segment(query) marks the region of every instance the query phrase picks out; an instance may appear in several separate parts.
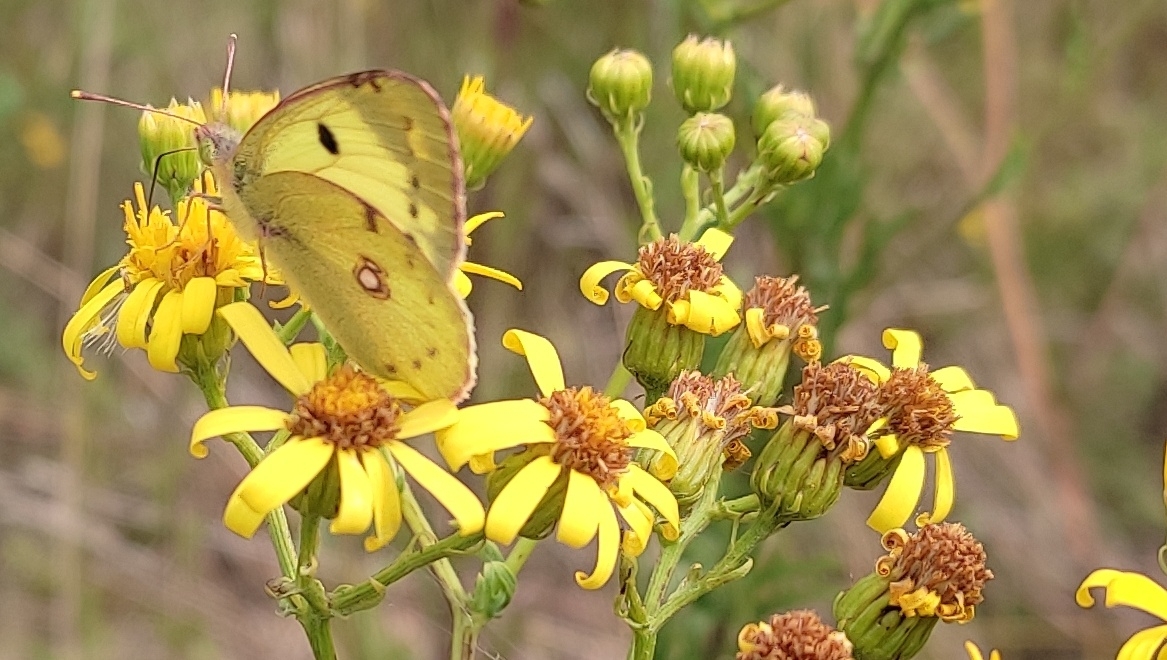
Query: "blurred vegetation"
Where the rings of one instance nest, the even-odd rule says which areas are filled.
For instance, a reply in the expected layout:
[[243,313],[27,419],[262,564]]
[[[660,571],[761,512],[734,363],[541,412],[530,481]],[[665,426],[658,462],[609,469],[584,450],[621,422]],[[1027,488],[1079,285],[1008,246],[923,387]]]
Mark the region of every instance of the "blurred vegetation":
[[[996,577],[973,625],[940,627],[925,654],[930,658],[959,658],[963,638],[1001,649],[1007,659],[1109,657],[1137,624],[1120,613],[1078,610],[1071,592],[1088,570],[1105,565],[1157,574],[1154,555],[1163,538],[1162,459],[1167,409],[1167,130],[1167,17],[1160,2],[956,0],[670,0],[659,2],[309,0],[162,4],[133,0],[3,0],[0,10],[0,306],[6,338],[0,346],[0,658],[155,657],[308,657],[296,624],[275,617],[262,580],[276,573],[267,545],[232,537],[218,522],[223,502],[245,468],[228,450],[197,463],[185,453],[186,434],[201,405],[185,381],[150,371],[141,352],[91,358],[100,379],[84,384],[61,354],[60,331],[90,277],[122,256],[119,205],[139,177],[134,111],[70,101],[74,86],[159,105],[173,96],[202,98],[219,80],[227,32],[241,35],[235,85],[291,91],[320,78],[364,67],[400,67],[430,80],[451,100],[464,73],[485,73],[491,90],[537,120],[518,150],[470,204],[508,214],[476,235],[472,258],[518,274],[527,286],[522,294],[483,280],[472,298],[482,349],[480,400],[530,394],[525,367],[492,340],[513,325],[544,333],[561,349],[570,381],[602,384],[620,354],[626,311],[592,306],[578,294],[575,280],[589,263],[632,257],[637,214],[618,149],[582,93],[592,60],[615,46],[640,48],[657,64],[657,85],[641,146],[662,218],[682,215],[674,130],[684,116],[667,86],[668,53],[687,32],[700,31],[733,39],[742,71],[730,111],[744,128],[752,99],[775,81],[811,92],[836,139],[817,178],[790,189],[772,210],[747,222],[726,262],[732,275],[798,272],[827,311],[828,353],[882,354],[878,330],[890,325],[920,329],[930,363],[959,363],[1022,415],[1023,438],[1013,445],[961,437],[954,447],[959,493],[955,515],[985,542]],[[822,524],[795,526],[772,540],[751,577],[699,602],[665,630],[661,658],[727,657],[739,626],[793,605],[827,609],[832,597],[878,555],[877,538],[861,524],[875,498],[850,492]],[[627,634],[610,610],[612,593],[578,591],[569,576],[590,557],[544,543],[524,571],[515,601],[482,642],[507,659],[621,657]],[[449,624],[434,583],[417,576],[393,589],[381,608],[336,626],[346,657],[440,657]],[[354,539],[331,539],[328,582],[359,581],[374,564]],[[237,401],[278,400],[270,382],[255,369],[235,381]]]

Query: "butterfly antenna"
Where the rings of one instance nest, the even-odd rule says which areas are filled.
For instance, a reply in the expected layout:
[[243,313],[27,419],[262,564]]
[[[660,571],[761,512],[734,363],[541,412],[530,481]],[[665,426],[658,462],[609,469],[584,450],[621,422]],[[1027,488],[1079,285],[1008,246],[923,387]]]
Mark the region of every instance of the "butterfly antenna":
[[164,110],[141,104],[131,102],[104,95],[86,92],[81,90],[72,90],[70,96],[75,99],[81,100],[102,102],[166,116],[198,126],[202,126],[203,124],[193,119],[175,114]]
[[226,66],[222,88],[221,108],[216,109],[220,117],[226,116],[226,108],[229,92],[229,87],[233,69],[237,40],[237,34],[231,33],[228,38]]
[[193,147],[186,147],[184,148],[179,148],[161,153],[154,160],[151,182],[147,199],[147,209],[152,205],[152,198],[158,178],[158,174],[162,158],[166,156],[187,151],[192,151],[197,149]]

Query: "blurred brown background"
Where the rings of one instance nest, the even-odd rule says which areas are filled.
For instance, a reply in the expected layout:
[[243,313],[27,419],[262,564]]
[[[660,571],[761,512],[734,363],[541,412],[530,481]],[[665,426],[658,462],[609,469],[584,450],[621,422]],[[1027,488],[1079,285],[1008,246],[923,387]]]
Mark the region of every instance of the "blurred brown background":
[[[603,384],[619,354],[628,310],[592,306],[578,294],[576,277],[594,260],[632,257],[636,212],[618,150],[583,94],[591,61],[614,46],[638,47],[655,60],[657,84],[643,143],[644,166],[656,179],[658,210],[675,227],[681,211],[673,135],[683,116],[666,84],[668,52],[690,30],[728,36],[738,49],[738,151],[748,153],[750,100],[774,81],[809,90],[836,133],[830,169],[745,225],[726,263],[740,283],[759,273],[802,272],[820,300],[834,305],[825,328],[831,351],[883,355],[878,332],[888,324],[920,329],[928,363],[961,364],[1021,415],[1023,438],[1012,444],[965,434],[953,444],[959,491],[955,515],[985,542],[996,577],[971,626],[940,626],[922,658],[957,658],[964,638],[1002,649],[1006,660],[1112,658],[1123,638],[1152,620],[1130,612],[1082,611],[1072,601],[1074,586],[1095,566],[1137,569],[1160,578],[1154,558],[1163,539],[1162,460],[1167,421],[1167,135],[1167,10],[1157,1],[722,0],[635,2],[384,0],[157,3],[140,0],[2,0],[0,12],[0,485],[0,658],[308,658],[308,648],[295,622],[278,618],[262,584],[278,573],[267,542],[239,540],[219,524],[223,503],[246,466],[219,442],[201,463],[186,454],[186,434],[203,406],[190,382],[150,370],[141,351],[89,357],[100,378],[85,384],[61,353],[60,332],[90,277],[123,254],[120,209],[139,174],[135,111],[70,101],[74,86],[159,105],[173,96],[202,98],[220,81],[226,35],[239,33],[236,87],[293,89],[359,67],[394,67],[420,74],[451,100],[464,73],[485,73],[491,91],[537,119],[518,150],[470,205],[508,213],[475,236],[472,259],[510,270],[527,284],[523,294],[481,279],[472,297],[482,357],[477,401],[533,392],[522,361],[500,350],[497,337],[510,326],[547,334],[563,354],[569,382]],[[878,494],[849,492],[823,521],[794,526],[768,543],[753,576],[687,610],[665,633],[660,657],[730,657],[737,628],[777,610],[809,605],[828,613],[832,595],[869,569],[880,548],[862,522]],[[610,610],[615,584],[592,594],[574,587],[571,570],[590,567],[593,555],[545,543],[521,575],[515,602],[484,636],[485,658],[622,658],[629,636]],[[449,618],[434,582],[420,573],[390,589],[382,607],[335,624],[343,658],[444,657]],[[362,579],[386,560],[363,552],[358,538],[326,538],[322,575],[328,585]],[[240,359],[232,383],[235,402],[279,401],[273,382]],[[864,257],[872,226],[901,228]],[[820,227],[840,228],[826,243]]]

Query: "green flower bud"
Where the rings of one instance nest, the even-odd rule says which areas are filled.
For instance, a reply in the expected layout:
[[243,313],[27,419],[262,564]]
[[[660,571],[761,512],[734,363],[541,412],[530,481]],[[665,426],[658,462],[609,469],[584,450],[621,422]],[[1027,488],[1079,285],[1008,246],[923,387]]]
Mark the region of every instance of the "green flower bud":
[[736,70],[736,57],[731,43],[713,38],[700,39],[695,35],[690,35],[674,49],[672,57],[672,83],[675,95],[684,109],[691,114],[715,111],[725,106],[731,98]]
[[982,545],[959,523],[927,525],[913,535],[896,528],[883,535],[882,544],[888,553],[877,560],[875,570],[836,597],[833,610],[838,626],[852,643],[856,660],[905,660],[919,654],[938,621],[965,623],[973,619],[976,605],[983,601],[983,587],[994,575],[985,565],[986,556]]
[[751,481],[752,490],[759,496],[764,508],[775,507],[777,516],[786,520],[809,520],[823,515],[837,500],[843,486],[843,474],[847,466],[868,454],[869,444],[864,434],[880,413],[877,386],[859,371],[844,363],[822,366],[817,362],[806,365],[801,383],[795,387],[793,404],[777,410],[791,416],[767,442],[757,459]]
[[894,455],[885,458],[879,451],[872,451],[864,458],[846,470],[843,483],[849,488],[860,490],[870,490],[875,488],[879,485],[898,468],[903,452],[901,446],[901,451],[897,451]]
[[713,113],[697,113],[682,123],[678,131],[677,145],[683,159],[696,170],[707,173],[715,171],[721,168],[735,146],[735,132],[732,120],[724,115]]
[[771,122],[758,140],[758,156],[767,170],[766,177],[776,184],[789,184],[810,178],[821,163],[824,153],[829,147],[829,127],[824,121],[810,117],[790,115]]
[[788,91],[780,84],[773,87],[759,97],[754,106],[752,117],[752,124],[754,135],[760,137],[771,123],[779,119],[790,117],[816,117],[816,112],[814,103],[810,96],[803,92],[797,91]]
[[659,398],[673,380],[686,370],[696,369],[701,363],[705,341],[705,336],[684,326],[675,325],[668,322],[668,310],[663,306],[655,311],[638,305],[627,328],[627,344],[622,360],[624,366],[646,390],[646,402],[651,403]]
[[[519,532],[520,536],[536,540],[544,539],[550,534],[561,514],[565,500],[569,472],[565,471],[553,483],[536,507],[533,514]],[[524,451],[506,458],[496,469],[489,473],[486,480],[488,502],[493,502],[511,480],[534,459],[547,454],[550,449],[547,445],[536,445]]]
[[[141,168],[146,175],[157,173],[156,181],[165,188],[173,202],[187,194],[203,169],[193,132],[194,125],[171,116],[155,112],[145,111],[139,121],[138,130],[142,159]],[[188,104],[180,104],[173,99],[164,111],[179,117],[185,117],[199,123],[205,123],[206,118],[200,103],[191,100]]]
[[587,96],[590,102],[598,107],[609,120],[613,122],[629,118],[644,110],[650,102],[653,79],[651,62],[639,51],[615,49],[597,60],[591,68]]
[[[756,428],[773,428],[777,422],[777,416],[773,409],[753,406],[737,380],[731,376],[715,380],[696,371],[685,371],[670,384],[667,394],[647,409],[645,415],[650,424],[665,438],[676,454],[677,471],[668,485],[677,499],[682,515],[701,497],[708,483],[722,470],[735,468],[743,462],[742,449],[748,457],[748,451],[740,441]],[[655,474],[660,472],[655,462],[649,462],[648,470]]]
[[484,562],[482,571],[477,577],[472,597],[472,607],[474,612],[490,618],[495,618],[508,606],[514,594],[517,581],[516,576],[505,561],[497,560]]

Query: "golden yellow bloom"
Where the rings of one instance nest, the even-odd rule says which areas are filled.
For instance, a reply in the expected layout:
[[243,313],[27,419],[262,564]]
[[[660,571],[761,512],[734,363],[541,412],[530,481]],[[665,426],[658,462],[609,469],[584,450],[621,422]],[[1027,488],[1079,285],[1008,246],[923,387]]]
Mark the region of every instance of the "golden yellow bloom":
[[401,524],[400,494],[396,482],[396,467],[402,468],[451,512],[463,536],[481,531],[485,515],[481,504],[466,486],[403,441],[450,426],[458,419],[458,409],[448,400],[429,401],[405,412],[400,403],[417,395],[404,385],[380,380],[346,366],[328,375],[325,350],[321,344],[296,344],[287,350],[255,307],[244,302],[228,305],[219,311],[259,363],[297,400],[291,412],[258,406],[233,406],[208,412],[194,424],[189,452],[200,459],[208,454],[204,441],[227,433],[288,430],[290,438],[269,454],[244,478],[229,499],[224,515],[224,525],[239,535],[251,538],[267,514],[298,495],[323,472],[335,469],[339,495],[330,530],[335,534],[362,534],[372,525],[374,533],[365,540],[366,551],[375,551],[393,539]]
[[[191,196],[180,201],[174,217],[155,206],[147,211],[143,185],[135,183],[135,200],[123,203],[129,252],[120,262],[99,274],[84,292],[80,308],[64,329],[62,346],[83,377],[93,379],[96,374],[83,368],[82,346],[97,343],[110,348],[115,340],[125,348],[145,348],[150,364],[160,371],[177,372],[179,350],[184,336],[205,334],[211,326],[215,307],[234,301],[238,289],[246,289],[251,282],[264,281],[264,268],[255,244],[241,239],[223,213],[210,210],[204,198]],[[218,193],[208,173],[203,181],[208,195]],[[278,281],[269,275],[268,282]]]
[[[969,656],[969,660],[986,660],[985,656],[981,652],[977,645],[970,641],[966,641],[964,645],[965,649]],[[994,649],[991,652],[987,660],[1001,660],[1001,655],[999,651]]]
[[719,263],[734,239],[731,235],[716,229],[708,229],[695,244],[685,243],[673,236],[641,247],[637,263],[633,264],[617,261],[602,261],[588,268],[580,280],[581,292],[595,304],[602,305],[607,302],[610,293],[599,284],[606,276],[619,271],[627,271],[612,288],[617,300],[622,303],[634,301],[649,310],[667,309],[668,323],[716,337],[741,323],[738,313],[742,298],[740,290],[725,276]]
[[[647,430],[643,416],[627,400],[612,400],[588,387],[566,387],[558,355],[552,344],[544,338],[521,330],[510,330],[503,336],[504,347],[526,357],[543,398],[536,400],[527,399],[492,402],[464,408],[456,424],[437,432],[438,448],[455,471],[468,464],[477,472],[491,468],[495,452],[526,445],[534,457],[513,476],[490,505],[486,521],[486,537],[504,545],[514,541],[551,488],[562,486],[565,492],[558,518],[557,540],[572,547],[581,548],[599,535],[598,562],[590,575],[577,571],[576,582],[587,589],[599,588],[612,576],[620,545],[625,553],[636,557],[645,549],[658,515],[665,520],[662,533],[674,538],[679,530],[678,504],[666,485],[632,461],[634,449],[647,448],[674,457],[670,472],[676,472],[675,455],[658,432]],[[617,512],[627,526],[621,545]]]
[[883,334],[883,345],[893,351],[891,369],[871,358],[851,356],[841,359],[866,372],[880,387],[886,423],[875,445],[879,453],[864,460],[889,460],[903,454],[884,495],[866,523],[881,533],[902,525],[910,518],[920,499],[925,481],[925,455],[935,456],[935,493],[932,513],[922,513],[916,521],[919,526],[943,520],[951,509],[955,495],[953,471],[947,449],[953,430],[999,435],[1006,440],[1015,440],[1019,433],[1018,422],[1012,408],[997,404],[991,392],[975,388],[969,374],[959,367],[951,366],[932,371],[921,361],[922,341],[916,332],[888,328]]
[[211,92],[208,105],[217,120],[227,124],[240,133],[245,133],[262,117],[279,103],[280,95],[278,91],[267,92],[257,91],[230,91],[225,105],[221,88],[216,87]]
[[512,150],[528,129],[533,121],[533,117],[525,117],[486,92],[484,78],[480,76],[466,76],[452,109],[452,120],[458,135],[465,172],[466,186],[470,189],[477,189]]
[[[454,284],[458,293],[462,298],[466,298],[472,290],[472,283],[467,274],[473,274],[483,276],[503,282],[512,286],[521,291],[522,283],[516,277],[503,271],[480,264],[466,261],[460,264],[454,275]],[[505,217],[502,212],[488,212],[473,216],[464,225],[464,233],[467,246],[472,245],[471,233],[489,220]]]
[[1130,637],[1119,650],[1116,660],[1161,660],[1164,656],[1163,646],[1167,643],[1167,590],[1146,576],[1138,573],[1111,569],[1097,569],[1086,577],[1076,591],[1075,598],[1079,607],[1088,608],[1095,606],[1095,600],[1089,590],[1102,587],[1105,594],[1105,607],[1110,608],[1118,606],[1132,607],[1157,617],[1166,623],[1139,631]]

